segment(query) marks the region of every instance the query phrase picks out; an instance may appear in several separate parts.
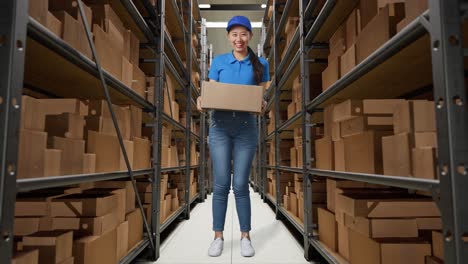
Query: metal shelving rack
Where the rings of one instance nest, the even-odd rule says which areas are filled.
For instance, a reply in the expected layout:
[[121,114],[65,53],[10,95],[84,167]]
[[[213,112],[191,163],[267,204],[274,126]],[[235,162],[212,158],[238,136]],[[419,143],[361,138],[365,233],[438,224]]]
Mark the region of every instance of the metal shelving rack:
[[[468,207],[462,203],[466,198],[464,193],[468,188],[467,172],[468,168],[468,111],[466,107],[467,93],[465,85],[464,57],[468,54],[462,46],[463,34],[461,27],[466,16],[468,8],[465,1],[455,0],[429,0],[429,9],[408,25],[386,43],[320,95],[310,99],[309,88],[309,68],[324,62],[319,55],[321,50],[328,48],[326,43],[337,28],[355,6],[358,1],[336,0],[327,0],[320,10],[316,10],[319,1],[311,0],[301,0],[299,6],[301,16],[299,27],[293,39],[299,42],[299,51],[293,50],[293,43],[282,61],[278,66],[276,46],[276,32],[280,31],[288,12],[287,7],[280,20],[275,7],[271,21],[264,20],[263,48],[267,52],[270,38],[275,36],[274,44],[267,53],[276,70],[275,77],[282,76],[282,80],[274,80],[264,97],[270,99],[267,109],[275,105],[276,128],[274,132],[268,135],[265,130],[266,118],[262,118],[259,162],[263,165],[256,171],[259,175],[256,183],[264,200],[269,201],[275,206],[278,219],[282,213],[283,217],[294,225],[304,237],[304,257],[309,260],[314,255],[318,253],[329,263],[340,263],[320,242],[315,231],[317,224],[312,222],[312,198],[311,184],[315,176],[359,181],[414,190],[429,191],[440,208],[443,222],[444,250],[445,263],[468,263]],[[313,142],[309,128],[321,122],[319,116],[325,106],[337,98],[347,98],[351,92],[359,92],[361,98],[394,98],[411,92],[414,87],[403,89],[387,89],[383,94],[381,89],[373,89],[374,85],[362,77],[375,75],[374,70],[383,68],[387,62],[400,63],[402,67],[397,73],[383,78],[389,80],[397,80],[404,75],[405,71],[416,72],[419,67],[404,60],[404,53],[417,55],[425,59],[418,63],[430,68],[432,58],[432,76],[436,109],[439,169],[440,181],[414,178],[346,172],[342,172],[314,169],[314,154],[311,150]],[[278,202],[265,192],[266,170],[275,170],[277,182],[279,178],[279,170],[304,174],[304,225],[298,224],[296,220],[288,215]],[[291,168],[279,165],[278,145],[281,132],[299,123],[302,127],[303,135],[303,168]],[[300,67],[300,77],[302,81],[302,110],[284,123],[278,124],[279,99],[288,75],[292,73],[295,67]],[[266,141],[276,138],[276,164],[272,166],[266,164]],[[277,0],[270,0],[265,11],[265,19],[270,5],[278,6]],[[289,6],[293,0],[288,0],[284,5]]]
[[[195,106],[194,96],[198,96],[199,92],[191,81],[192,64],[199,70],[198,61],[193,61],[192,36],[194,28],[192,23],[185,25],[181,18],[181,12],[185,12],[189,16],[187,21],[193,22],[193,12],[197,13],[197,22],[201,22],[198,4],[193,5],[194,0],[182,2],[182,10],[178,8],[176,0],[157,0],[157,6],[152,6],[149,0],[122,0],[115,2],[130,20],[130,28],[137,33],[142,42],[141,48],[155,51],[153,59],[140,58],[140,63],[154,64],[154,72],[156,76],[154,106],[103,69],[104,78],[112,93],[112,99],[121,104],[125,103],[137,105],[150,115],[153,115],[153,167],[149,169],[133,171],[134,176],[149,175],[152,180],[153,206],[149,234],[119,263],[131,263],[143,251],[150,249],[152,239],[155,243],[150,253],[152,261],[159,258],[160,241],[160,233],[164,230],[176,219],[182,216],[188,220],[190,216],[190,205],[196,201],[204,202],[203,171],[199,175],[199,194],[190,199],[190,170],[199,169],[205,164],[204,156],[200,156],[200,165],[191,165],[190,146],[192,140],[204,144],[205,135],[197,136],[190,130],[192,110]],[[0,185],[0,232],[2,236],[0,242],[0,263],[11,263],[13,248],[13,230],[16,193],[47,188],[90,182],[119,179],[129,179],[128,173],[124,171],[105,173],[86,174],[27,179],[16,179],[21,103],[25,63],[26,43],[30,38],[44,49],[50,50],[55,56],[63,59],[75,69],[83,71],[99,80],[99,72],[94,61],[86,57],[55,35],[27,14],[29,0],[7,0],[0,4],[0,70],[0,116],[3,126],[0,135],[1,162]],[[170,172],[186,172],[186,186],[185,203],[163,223],[159,223],[159,198],[161,174]],[[163,123],[173,126],[186,139],[186,165],[174,168],[161,168],[161,136]],[[166,67],[183,89],[187,115],[186,124],[180,124],[162,111],[163,101],[164,74]],[[187,67],[183,63],[180,55],[164,29],[165,18],[169,15],[176,19],[182,33]],[[147,15],[144,18],[136,6],[136,2],[145,8]],[[96,89],[97,84],[90,89],[83,89],[80,93],[86,95],[92,93],[92,89]],[[200,122],[200,130],[205,132],[205,122]],[[55,94],[60,97],[64,94]]]

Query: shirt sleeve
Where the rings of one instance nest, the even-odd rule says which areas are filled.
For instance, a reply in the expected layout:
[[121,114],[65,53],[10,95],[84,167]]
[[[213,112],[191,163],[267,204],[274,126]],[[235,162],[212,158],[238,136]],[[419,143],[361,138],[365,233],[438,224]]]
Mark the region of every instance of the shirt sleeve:
[[262,62],[264,66],[264,70],[262,82],[268,82],[270,80],[269,65],[268,61],[264,60],[262,60]]
[[218,58],[214,58],[211,64],[209,72],[208,78],[217,81],[219,81],[219,65],[218,67],[219,61],[218,63],[219,59]]

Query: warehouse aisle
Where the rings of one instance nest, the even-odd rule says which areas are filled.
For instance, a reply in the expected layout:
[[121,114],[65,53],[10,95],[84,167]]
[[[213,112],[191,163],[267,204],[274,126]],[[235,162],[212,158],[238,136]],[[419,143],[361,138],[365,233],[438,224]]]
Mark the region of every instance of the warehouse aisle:
[[245,258],[241,256],[239,247],[240,239],[239,225],[235,208],[234,194],[230,193],[225,229],[225,242],[223,255],[217,258],[212,258],[207,255],[207,249],[213,237],[211,229],[211,211],[212,197],[210,194],[205,203],[197,204],[191,213],[191,219],[188,221],[183,221],[161,245],[161,258],[155,263],[160,264],[192,264],[217,263],[222,264],[229,263],[282,264],[286,263],[291,264],[297,264],[308,263],[303,256],[303,248],[291,234],[281,221],[276,221],[274,211],[261,200],[260,196],[251,189],[252,209],[252,225],[253,229],[251,233],[253,244],[256,250],[256,255],[252,258]]

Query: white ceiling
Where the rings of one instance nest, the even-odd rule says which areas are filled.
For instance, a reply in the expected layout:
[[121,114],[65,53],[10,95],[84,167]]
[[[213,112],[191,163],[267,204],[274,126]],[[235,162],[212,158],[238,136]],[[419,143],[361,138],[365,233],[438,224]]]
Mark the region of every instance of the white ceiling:
[[266,2],[266,0],[198,0],[199,4],[261,4]]

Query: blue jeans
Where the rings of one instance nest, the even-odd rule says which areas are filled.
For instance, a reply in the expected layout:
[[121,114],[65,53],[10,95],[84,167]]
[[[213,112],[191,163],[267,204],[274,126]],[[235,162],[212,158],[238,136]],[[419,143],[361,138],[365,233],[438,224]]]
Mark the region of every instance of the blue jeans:
[[232,184],[235,196],[237,210],[241,232],[247,232],[251,230],[251,206],[249,190],[249,177],[253,158],[255,154],[257,146],[258,134],[256,116],[252,114],[243,112],[221,111],[214,111],[210,120],[209,141],[210,154],[213,165],[214,184],[213,195],[213,231],[223,231],[224,227],[227,207],[228,197],[231,187],[231,160],[232,162],[233,180]]

